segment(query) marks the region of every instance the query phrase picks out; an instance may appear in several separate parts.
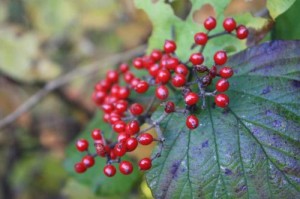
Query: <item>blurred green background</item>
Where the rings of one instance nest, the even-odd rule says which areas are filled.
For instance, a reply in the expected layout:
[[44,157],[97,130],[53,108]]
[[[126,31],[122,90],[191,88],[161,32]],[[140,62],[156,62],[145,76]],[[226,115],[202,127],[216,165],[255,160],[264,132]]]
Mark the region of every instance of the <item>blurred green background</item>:
[[[12,112],[32,95],[41,89],[48,82],[77,68],[84,67],[88,64],[98,62],[106,57],[135,48],[146,43],[152,28],[151,24],[145,13],[134,8],[133,0],[7,0],[0,0],[0,120]],[[74,180],[64,168],[65,152],[67,146],[74,143],[74,139],[92,118],[96,110],[90,98],[93,88],[93,84],[97,82],[109,67],[115,67],[107,65],[99,65],[99,72],[91,75],[76,79],[54,91],[40,102],[29,112],[24,113],[12,124],[0,130],[0,198],[6,199],[57,198],[151,198],[151,193],[141,175],[136,185],[127,195],[117,196],[96,196],[89,187]],[[298,16],[299,1],[295,1],[297,5],[292,6],[286,13],[279,17],[270,34],[267,38],[280,39],[300,39],[300,27],[293,28],[294,18]],[[239,12],[250,11],[254,13],[262,9],[266,5],[264,0],[243,1],[233,0],[231,6],[224,12],[229,15]],[[190,5],[188,0],[170,1],[176,15],[182,18],[187,15]],[[139,152],[141,153],[150,153],[151,147]],[[195,20],[201,19],[201,13],[198,14]],[[132,155],[139,157],[138,153]]]

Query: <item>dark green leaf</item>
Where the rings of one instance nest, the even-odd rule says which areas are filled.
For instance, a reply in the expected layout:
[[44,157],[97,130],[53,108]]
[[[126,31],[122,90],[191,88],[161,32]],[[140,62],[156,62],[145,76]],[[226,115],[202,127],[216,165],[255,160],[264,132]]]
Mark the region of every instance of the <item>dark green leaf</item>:
[[[249,49],[231,57],[229,64],[235,69],[235,75],[229,80],[231,85],[228,94],[230,98],[230,109],[226,111],[222,109],[213,107],[213,99],[209,99],[207,109],[201,112],[198,116],[201,122],[200,126],[195,130],[191,131],[187,129],[182,115],[176,114],[171,115],[163,122],[164,134],[166,139],[162,156],[154,161],[152,170],[147,173],[147,181],[155,198],[273,198],[300,198],[300,192],[300,68],[300,42],[293,41],[289,42],[278,41],[278,42],[267,43]],[[157,111],[154,117],[159,117],[162,111]]]

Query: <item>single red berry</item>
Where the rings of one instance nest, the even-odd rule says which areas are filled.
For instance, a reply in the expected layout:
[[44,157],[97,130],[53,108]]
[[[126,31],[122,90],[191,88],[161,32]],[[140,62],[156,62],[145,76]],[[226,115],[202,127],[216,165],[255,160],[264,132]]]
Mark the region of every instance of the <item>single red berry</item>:
[[176,74],[172,79],[172,82],[173,86],[177,87],[181,87],[185,85],[186,81],[186,79],[184,75],[180,74]]
[[142,105],[138,103],[135,103],[130,106],[130,111],[133,115],[137,116],[142,114],[144,110],[143,106]]
[[203,53],[195,53],[191,54],[191,55],[189,59],[190,62],[194,65],[199,65],[203,63],[204,62],[204,58],[202,54]]
[[148,82],[142,80],[142,81],[139,82],[134,88],[134,90],[138,93],[144,93],[148,90],[149,86]]
[[79,139],[78,141],[77,139],[76,146],[78,151],[82,152],[88,149],[89,145],[88,141],[85,139]]
[[108,91],[111,87],[111,81],[110,83],[108,79],[104,79],[99,82],[98,83],[98,87],[99,85],[101,89],[98,90]]
[[124,156],[127,151],[126,146],[124,143],[117,143],[114,148],[114,152],[116,156],[120,157]]
[[145,170],[149,170],[152,166],[152,160],[149,158],[144,158],[140,160],[138,164],[139,165],[139,169],[145,171]]
[[116,170],[115,166],[114,166],[110,164],[108,165],[106,165],[103,170],[103,173],[108,177],[112,177],[116,174]]
[[128,152],[134,151],[137,147],[138,146],[138,142],[136,138],[132,137],[131,137],[127,139],[126,142],[126,147]]
[[210,16],[210,17],[207,18],[204,22],[204,26],[207,30],[211,30],[215,28],[217,23],[215,18]]
[[118,121],[116,121],[113,125],[113,130],[118,133],[124,132],[126,128],[126,123],[124,121],[120,120]]
[[94,157],[90,155],[87,155],[83,157],[81,162],[84,164],[86,168],[88,168],[92,167],[95,163]]
[[166,113],[170,113],[175,112],[175,106],[174,102],[170,101],[168,101],[165,106],[165,109],[164,109]]
[[115,113],[111,113],[109,119],[109,123],[112,124],[113,124],[121,120],[121,116],[120,115]]
[[127,175],[131,174],[133,170],[133,166],[131,162],[127,161],[122,161],[119,165],[119,169],[122,174]]
[[104,113],[110,113],[114,110],[114,106],[111,104],[109,104],[105,103],[104,105],[103,103],[101,107]]
[[103,121],[107,123],[109,123],[110,119],[110,114],[104,113],[103,117]]
[[139,143],[143,145],[147,145],[151,144],[153,140],[153,136],[151,134],[147,133],[144,133],[140,135],[138,139]]
[[186,104],[190,106],[193,105],[194,105],[199,101],[199,97],[197,93],[191,92],[187,94],[184,99]]
[[164,44],[164,51],[167,53],[171,53],[175,52],[177,46],[176,45],[175,41],[170,40],[166,40]]
[[143,62],[143,67],[147,69],[155,63],[155,61],[149,56],[145,56],[142,58]]
[[188,70],[186,66],[182,64],[180,64],[176,66],[175,71],[176,74],[181,74],[185,76],[188,74]]
[[238,39],[243,39],[247,38],[249,33],[248,29],[244,26],[243,25],[239,25],[236,29],[236,34]]
[[130,93],[130,92],[129,88],[125,87],[121,87],[118,89],[117,98],[120,99],[127,99],[129,97]]
[[125,73],[124,76],[124,80],[126,83],[130,83],[135,77],[132,72],[129,71]]
[[157,74],[156,79],[156,83],[160,83],[164,84],[168,83],[171,78],[171,73],[166,69],[160,69]]
[[129,65],[125,63],[121,63],[123,64],[120,64],[119,69],[122,73],[124,73],[128,71],[129,69]]
[[198,127],[199,123],[199,122],[198,118],[194,115],[191,115],[187,117],[186,122],[186,126],[190,129],[194,129]]
[[104,102],[106,96],[107,96],[106,92],[102,91],[97,91],[99,90],[93,92],[92,98],[95,104],[99,106],[100,105]]
[[168,98],[169,94],[168,88],[166,86],[162,85],[161,85],[157,87],[155,93],[156,97],[161,100],[164,100]]
[[131,82],[130,81],[130,85],[133,89],[134,88],[138,85],[137,84],[142,80],[138,78],[133,78]]
[[220,92],[224,92],[227,91],[230,85],[228,81],[227,80],[227,79],[222,78],[218,80],[216,84],[216,90]]
[[206,33],[200,32],[198,34],[197,32],[194,36],[194,40],[196,44],[201,45],[205,45],[207,43],[208,39],[208,37]]
[[159,64],[153,64],[148,70],[149,74],[153,77],[156,77],[158,73],[158,72],[161,68]]
[[111,70],[107,72],[106,76],[107,80],[111,83],[116,83],[117,82],[119,77],[118,72],[114,70]]
[[102,131],[99,129],[94,129],[91,134],[91,137],[95,140],[101,140],[102,138]]
[[134,121],[130,121],[126,126],[126,133],[130,134],[128,135],[133,135],[137,134],[140,130],[140,125],[138,121],[136,120],[132,120]]
[[128,106],[128,102],[124,100],[120,100],[118,101],[114,104],[115,110],[117,113],[121,114],[125,112],[127,110]]
[[223,26],[226,31],[228,32],[232,32],[236,27],[236,23],[234,19],[232,18],[226,18],[223,22]]
[[175,57],[171,57],[167,59],[166,60],[166,68],[170,70],[175,70],[176,66],[179,64],[179,60]]
[[215,101],[216,105],[222,108],[224,108],[228,106],[229,102],[229,98],[226,94],[220,93],[222,94],[217,94],[215,97]]
[[74,165],[74,170],[78,173],[83,173],[87,170],[86,169],[85,165],[81,162],[77,163]]
[[221,74],[219,75],[223,78],[230,78],[233,74],[234,73],[231,67],[226,66],[222,68],[219,73]]
[[225,51],[221,50],[222,51],[217,51],[214,55],[214,60],[217,65],[222,65],[226,63],[227,61],[227,53]]
[[133,66],[138,69],[142,69],[143,67],[143,59],[139,57],[137,59],[136,57],[133,61]]
[[160,50],[155,49],[153,50],[152,51],[150,55],[151,57],[154,61],[159,61],[162,57],[162,52]]
[[123,133],[119,133],[117,139],[119,143],[124,142],[129,138],[130,138],[130,134],[129,134],[125,132],[121,132]]

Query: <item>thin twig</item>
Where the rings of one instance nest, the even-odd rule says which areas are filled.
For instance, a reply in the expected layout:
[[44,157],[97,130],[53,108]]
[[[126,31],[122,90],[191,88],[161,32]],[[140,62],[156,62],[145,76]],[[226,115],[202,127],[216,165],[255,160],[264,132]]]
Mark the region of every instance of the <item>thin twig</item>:
[[48,94],[54,90],[68,83],[77,78],[86,76],[94,74],[99,70],[99,65],[115,65],[120,62],[128,60],[139,54],[145,50],[145,44],[134,49],[128,51],[113,55],[109,57],[103,59],[82,67],[79,67],[76,69],[47,83],[44,88],[40,90],[33,95],[13,112],[1,120],[0,121],[0,129],[12,123],[24,113],[28,111],[32,108],[39,102]]

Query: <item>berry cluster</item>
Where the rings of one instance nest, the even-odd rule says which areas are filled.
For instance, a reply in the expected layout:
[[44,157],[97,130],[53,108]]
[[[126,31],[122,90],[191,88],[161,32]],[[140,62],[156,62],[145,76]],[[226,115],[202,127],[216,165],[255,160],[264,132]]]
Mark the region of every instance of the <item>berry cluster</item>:
[[[125,154],[134,151],[138,145],[148,145],[154,142],[158,143],[159,149],[157,153],[153,158],[145,157],[138,162],[139,169],[145,171],[151,168],[153,159],[158,158],[162,153],[164,139],[160,124],[167,116],[173,113],[183,114],[186,118],[186,127],[193,130],[199,126],[199,119],[193,113],[199,109],[205,109],[206,105],[206,97],[214,97],[215,105],[222,108],[226,108],[229,103],[229,98],[224,92],[228,90],[229,86],[228,80],[233,74],[231,67],[225,65],[227,61],[227,53],[223,50],[218,51],[213,55],[214,65],[209,68],[203,64],[205,60],[203,53],[204,48],[208,41],[216,37],[221,36],[226,34],[235,36],[239,39],[245,39],[248,35],[248,31],[246,27],[242,25],[237,26],[235,20],[231,18],[225,19],[223,23],[224,32],[211,35],[209,34],[217,25],[215,18],[209,17],[204,22],[204,26],[207,32],[199,32],[194,35],[194,43],[191,48],[200,47],[199,51],[191,54],[189,60],[184,62],[177,57],[176,52],[177,44],[172,40],[166,40],[162,50],[155,49],[148,55],[135,58],[132,63],[133,68],[127,64],[123,63],[119,65],[118,69],[108,71],[105,79],[100,81],[95,85],[92,97],[94,102],[103,112],[103,121],[107,123],[111,126],[113,132],[111,137],[116,137],[115,140],[105,138],[101,129],[95,129],[91,132],[95,153],[91,154],[89,148],[89,142],[85,139],[79,139],[76,144],[78,151],[87,153],[80,162],[76,163],[74,168],[77,173],[82,173],[95,164],[95,157],[102,157],[107,159],[107,164],[104,168],[103,171],[106,176],[111,177],[116,174],[116,168],[113,163],[119,164],[119,169],[120,173],[127,175],[133,172],[133,166],[130,161],[122,160]],[[177,107],[174,102],[169,99],[169,92],[179,93],[182,97],[185,103],[184,107]],[[150,117],[157,106],[155,106],[158,99],[164,107],[164,113],[158,119],[154,120]],[[147,93],[152,86],[155,90],[154,93],[140,104],[137,98],[132,97],[135,91],[137,95]],[[215,77],[220,77],[213,90],[210,86]],[[146,132],[154,128],[157,134],[157,139],[150,134]],[[136,76],[136,71],[143,71],[143,77]],[[139,128],[144,124],[149,124],[146,129]],[[200,108],[199,101],[202,101]]]

